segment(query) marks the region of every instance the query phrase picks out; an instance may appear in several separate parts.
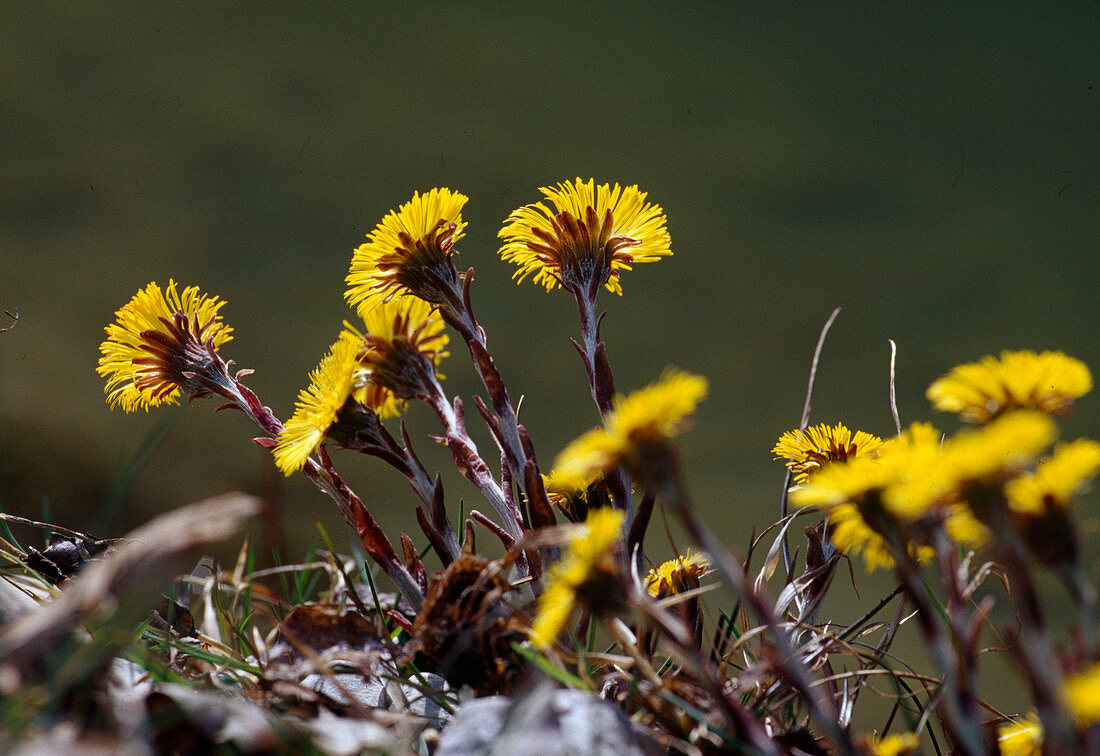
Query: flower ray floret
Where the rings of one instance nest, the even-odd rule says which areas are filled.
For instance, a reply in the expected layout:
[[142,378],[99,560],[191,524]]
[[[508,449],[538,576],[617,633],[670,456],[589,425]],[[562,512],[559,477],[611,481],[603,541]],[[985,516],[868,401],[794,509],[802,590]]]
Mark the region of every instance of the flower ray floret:
[[359,358],[362,342],[360,336],[352,331],[344,330],[310,377],[310,386],[300,391],[294,415],[288,420],[273,452],[277,467],[287,475],[302,468],[325,439],[328,432],[349,400],[353,399],[358,384],[362,382]]

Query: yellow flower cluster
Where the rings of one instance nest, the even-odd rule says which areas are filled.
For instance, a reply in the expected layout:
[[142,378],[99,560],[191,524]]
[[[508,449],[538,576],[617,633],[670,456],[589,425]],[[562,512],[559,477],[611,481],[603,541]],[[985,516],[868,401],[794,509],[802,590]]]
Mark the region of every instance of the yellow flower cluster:
[[[1039,461],[1040,454],[1054,442],[1058,433],[1050,414],[1062,411],[1092,383],[1084,366],[1060,353],[1005,353],[999,361],[991,358],[960,367],[934,384],[929,393],[940,408],[955,409],[966,419],[985,423],[979,428],[962,431],[941,442],[941,434],[928,424],[917,423],[898,437],[879,443],[869,434],[851,434],[846,428],[825,426],[783,434],[774,450],[801,479],[790,494],[793,504],[827,509],[834,541],[844,553],[862,553],[869,569],[891,566],[903,541],[916,559],[931,555],[927,545],[908,537],[906,528],[930,516],[957,543],[974,546],[988,539],[986,523],[1001,524],[1010,513],[1043,517],[1051,510],[1062,510],[1100,469],[1100,444],[1085,439],[1058,447],[1050,458]],[[1067,527],[1060,521],[1044,523],[1043,533],[1059,535],[1058,552],[1066,559],[1074,552]],[[1033,527],[1018,516],[1011,520],[1019,528]],[[1034,547],[1040,545],[1025,532],[1025,540]],[[1042,559],[1055,557],[1035,552]]]
[[347,323],[337,342],[311,375],[310,385],[300,393],[295,412],[280,435],[274,453],[277,466],[288,475],[302,467],[309,456],[317,450],[350,399],[383,418],[398,415],[405,401],[415,394],[417,375],[404,375],[417,369],[412,361],[423,358],[432,370],[447,354],[443,350],[448,340],[441,321],[431,305],[414,297],[405,297],[381,302],[367,312],[365,335]]

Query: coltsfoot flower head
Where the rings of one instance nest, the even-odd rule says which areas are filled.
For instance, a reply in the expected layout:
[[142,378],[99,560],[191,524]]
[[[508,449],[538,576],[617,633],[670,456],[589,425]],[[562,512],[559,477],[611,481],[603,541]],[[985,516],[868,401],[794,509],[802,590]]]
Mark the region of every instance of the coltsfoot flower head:
[[520,281],[532,273],[534,281],[549,290],[561,286],[572,292],[594,297],[600,286],[620,295],[622,291],[618,275],[636,263],[652,262],[671,254],[666,218],[660,206],[644,202],[647,195],[635,186],[622,188],[616,183],[613,188],[608,183],[595,186],[593,178],[586,181],[578,178],[573,182],[560,183],[556,188],[544,187],[539,189],[554,208],[539,202],[519,208],[512,213],[498,235],[505,242],[499,252],[503,260],[516,263],[520,268],[514,276]]
[[174,281],[170,280],[164,291],[154,281],[138,293],[116,313],[116,322],[106,326],[107,339],[100,346],[101,356],[96,372],[107,378],[105,392],[111,406],[120,406],[128,412],[174,402],[182,391],[196,398],[211,395],[214,388],[231,389],[226,365],[216,351],[231,338],[232,329],[221,321],[219,310],[226,303],[216,297],[202,294],[193,285],[178,292]]
[[528,635],[536,646],[543,650],[549,648],[568,621],[574,607],[579,603],[595,610],[613,611],[617,608],[615,568],[612,549],[621,538],[624,515],[621,511],[603,508],[591,511],[583,525],[576,525],[565,556],[548,570],[546,587],[539,599],[537,612]]
[[689,549],[686,554],[667,561],[650,571],[645,580],[646,591],[651,595],[658,598],[664,598],[699,588],[701,578],[709,572],[711,567],[710,560],[704,555]]
[[366,333],[361,336],[362,346],[359,358],[369,377],[363,401],[383,418],[397,415],[406,401],[423,394],[430,389],[424,383],[433,377],[441,378],[435,367],[449,354],[444,350],[449,340],[436,308],[417,297],[402,297],[380,303],[365,314]]
[[838,423],[834,426],[821,424],[801,430],[788,431],[780,437],[772,451],[780,459],[785,459],[796,483],[804,483],[810,474],[829,462],[842,462],[854,457],[874,455],[883,443],[882,439],[866,432],[857,430],[854,434],[843,424]]
[[890,735],[883,738],[862,736],[865,752],[871,756],[913,756],[919,752],[920,746],[920,738],[916,734],[909,732],[907,733]]
[[997,742],[1001,756],[1042,756],[1043,730],[1036,712],[1031,710],[1025,717],[1014,719],[1000,726],[997,731]]
[[1042,515],[1051,510],[1064,510],[1069,507],[1074,498],[1100,471],[1100,443],[1087,439],[1080,439],[1069,443],[1057,445],[1051,457],[1041,460],[1034,471],[1007,482],[1005,490],[1009,505],[1013,511],[1024,514]]
[[1078,559],[1080,538],[1070,506],[1077,494],[1084,490],[1100,469],[1100,444],[1084,438],[1073,442],[1057,446],[1051,456],[1039,462],[1035,470],[1007,481],[1004,488],[1009,510],[1009,520],[1037,560],[1048,565],[1073,565]]
[[445,298],[439,287],[440,282],[449,287],[456,285],[457,273],[451,260],[454,244],[461,239],[466,226],[461,217],[461,209],[469,198],[446,188],[435,188],[425,194],[415,193],[412,199],[395,211],[391,211],[368,236],[368,240],[354,251],[350,271],[346,279],[348,287],[345,298],[363,317],[379,303],[393,298],[413,294],[435,304],[442,304]]
[[359,356],[362,346],[361,336],[345,329],[337,341],[310,376],[310,385],[300,392],[293,416],[288,420],[273,452],[277,467],[287,475],[302,468],[308,459],[319,447],[343,410],[353,398],[357,388],[365,380],[359,362]]
[[1100,721],[1100,664],[1096,664],[1088,669],[1067,678],[1064,683],[1062,693],[1066,703],[1070,711],[1079,725],[1088,727]]
[[999,358],[988,356],[977,362],[960,365],[933,383],[926,392],[935,409],[958,413],[964,422],[985,423],[1010,409],[1033,409],[1052,414],[1067,414],[1072,402],[1092,389],[1092,377],[1085,364],[1060,352],[1047,351],[1040,353],[1025,351],[1003,351]]
[[583,521],[590,509],[595,509],[602,505],[610,505],[610,498],[602,486],[603,478],[602,474],[596,473],[583,481],[575,478],[565,479],[555,470],[548,475],[543,476],[544,485],[550,502],[556,506],[574,522]]
[[667,450],[667,441],[682,430],[698,404],[707,394],[707,382],[705,378],[674,369],[667,369],[660,380],[621,399],[613,411],[605,417],[605,426],[588,432],[571,442],[558,457],[554,469],[563,485],[585,486],[594,476],[604,474],[624,464],[642,483],[659,484],[660,470],[653,469]]
[[1056,427],[1050,417],[1038,411],[1022,410],[1006,414],[978,429],[962,431],[945,442],[942,462],[928,479],[930,490],[940,489],[943,493],[953,489],[964,495],[976,488],[998,488],[1033,464],[1040,453],[1056,439]]

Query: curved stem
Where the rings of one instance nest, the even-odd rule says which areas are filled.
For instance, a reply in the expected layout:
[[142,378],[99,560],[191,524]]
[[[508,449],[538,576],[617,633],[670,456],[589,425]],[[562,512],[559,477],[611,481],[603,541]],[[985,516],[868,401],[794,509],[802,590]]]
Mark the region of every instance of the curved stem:
[[[614,379],[604,344],[599,337],[600,316],[596,315],[595,292],[571,289],[579,308],[582,344],[578,346],[586,370],[590,391],[601,417],[606,417],[614,410],[615,386]],[[605,481],[615,507],[627,513],[627,529],[633,528],[633,512],[630,475],[620,466],[605,476]],[[644,530],[638,537],[644,538]]]
[[459,470],[479,490],[496,512],[506,532],[515,540],[522,539],[522,516],[514,504],[509,501],[500,485],[494,479],[488,466],[479,454],[476,445],[466,430],[464,421],[455,410],[462,407],[458,402],[453,408],[432,371],[424,371],[422,379],[431,392],[425,399],[437,414],[445,430],[445,440]]
[[[423,593],[357,495],[343,482],[322,451],[323,466],[312,459],[307,460],[302,472],[323,492],[333,500],[349,525],[354,528],[368,553],[412,605],[418,610],[423,600]],[[226,376],[229,381],[223,385],[219,382],[217,394],[229,400],[232,406],[240,410],[272,439],[276,439],[285,427],[269,408],[262,404],[254,392],[238,380]]]

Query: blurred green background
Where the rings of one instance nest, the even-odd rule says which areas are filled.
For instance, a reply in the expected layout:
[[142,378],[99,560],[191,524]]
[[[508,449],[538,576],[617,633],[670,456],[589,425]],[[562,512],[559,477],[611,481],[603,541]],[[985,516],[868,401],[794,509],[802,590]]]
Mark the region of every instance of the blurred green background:
[[[597,420],[570,337],[577,334],[575,307],[568,295],[510,282],[513,268],[498,260],[496,233],[511,209],[538,199],[537,188],[578,176],[638,185],[666,210],[675,256],[624,275],[624,297],[604,296],[604,333],[620,390],[640,388],[671,364],[709,376],[713,389],[684,445],[693,494],[723,538],[742,544],[774,519],[783,472],[769,452],[778,434],[798,423],[813,344],[832,308],[843,307],[823,355],[813,417],[889,434],[887,338],[898,341],[898,401],[903,422],[932,418],[923,389],[950,366],[1007,348],[1062,349],[1100,371],[1100,211],[1100,4],[503,3],[5,3],[0,33],[0,309],[19,309],[19,325],[0,337],[0,502],[5,510],[113,536],[161,511],[229,489],[261,493],[284,508],[280,537],[290,559],[317,540],[309,516],[340,529],[332,504],[303,481],[279,476],[240,415],[177,408],[133,415],[108,410],[95,369],[103,326],[148,281],[192,283],[229,301],[222,313],[237,332],[222,354],[257,372],[247,382],[283,418],[349,312],[341,300],[351,252],[383,215],[418,191],[444,185],[469,194],[460,263],[476,267],[475,308],[546,468],[564,443]],[[390,531],[415,529],[412,494],[396,473],[345,452],[336,462]],[[449,469],[449,456],[422,436],[435,426],[427,408],[413,407],[408,418],[429,468]],[[480,390],[461,345],[453,344],[446,386],[466,398]],[[1066,435],[1100,435],[1100,406],[1092,395],[1079,403]],[[451,474],[449,497],[476,506],[474,489]],[[135,477],[126,472],[143,447],[154,452]],[[470,420],[484,452],[492,446],[476,418]]]

